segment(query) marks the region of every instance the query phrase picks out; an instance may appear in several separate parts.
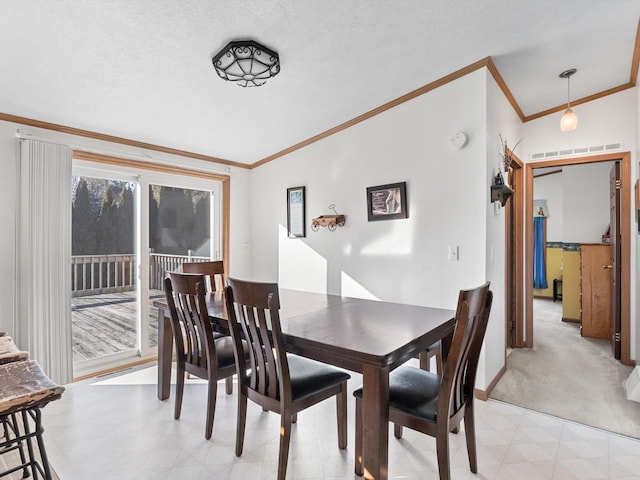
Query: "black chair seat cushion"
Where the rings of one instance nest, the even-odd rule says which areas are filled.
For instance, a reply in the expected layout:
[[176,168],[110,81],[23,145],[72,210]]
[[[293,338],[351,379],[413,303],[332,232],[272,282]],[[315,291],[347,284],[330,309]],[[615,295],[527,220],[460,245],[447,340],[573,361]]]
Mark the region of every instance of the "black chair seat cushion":
[[[389,400],[391,408],[407,413],[414,416],[424,418],[433,421],[436,419],[437,403],[441,381],[441,377],[430,372],[413,367],[407,366],[403,366],[391,372],[389,380]],[[362,386],[353,392],[353,395],[358,398],[362,398]]]
[[317,392],[331,386],[337,385],[349,379],[350,375],[346,372],[338,368],[319,362],[292,354],[288,354],[287,358],[289,366],[292,389],[292,398],[296,400]]
[[214,337],[215,347],[218,365],[218,368],[223,368],[235,364],[234,350],[233,339],[229,336]]

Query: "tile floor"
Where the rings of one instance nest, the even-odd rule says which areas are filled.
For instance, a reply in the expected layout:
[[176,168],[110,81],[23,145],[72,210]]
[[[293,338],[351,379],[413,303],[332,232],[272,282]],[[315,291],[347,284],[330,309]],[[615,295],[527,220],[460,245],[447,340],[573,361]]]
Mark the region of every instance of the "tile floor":
[[[279,416],[265,412],[250,402],[244,453],[241,458],[234,457],[236,395],[228,396],[219,387],[213,439],[204,440],[205,385],[196,379],[186,386],[181,420],[173,420],[174,396],[163,403],[156,398],[155,366],[69,385],[62,399],[44,408],[45,439],[52,464],[62,480],[83,480],[272,479],[276,477],[277,465]],[[562,420],[493,400],[477,402],[477,431],[479,474],[469,472],[464,434],[451,435],[452,479],[582,479],[640,479],[640,441]],[[353,452],[354,405],[351,397],[349,404],[349,446],[345,451],[338,450],[335,417],[335,402],[328,401],[302,412],[294,429],[288,467],[288,479],[324,480],[354,479]],[[404,437],[398,442],[390,432],[389,479],[415,479],[438,478],[434,439],[406,429]],[[356,373],[350,382],[351,390],[359,385],[360,377]]]

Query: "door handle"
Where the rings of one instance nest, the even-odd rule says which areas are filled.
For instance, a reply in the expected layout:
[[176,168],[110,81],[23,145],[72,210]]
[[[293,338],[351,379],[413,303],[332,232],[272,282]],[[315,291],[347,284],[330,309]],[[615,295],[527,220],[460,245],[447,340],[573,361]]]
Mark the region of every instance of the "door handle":
[[603,269],[612,269],[612,265],[603,265]]

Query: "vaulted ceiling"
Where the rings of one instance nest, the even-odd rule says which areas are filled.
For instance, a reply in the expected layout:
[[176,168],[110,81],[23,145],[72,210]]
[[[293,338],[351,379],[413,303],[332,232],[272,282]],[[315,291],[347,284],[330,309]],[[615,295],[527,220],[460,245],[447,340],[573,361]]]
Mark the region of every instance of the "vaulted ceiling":
[[[524,119],[567,103],[567,84],[557,75],[570,67],[579,70],[571,80],[572,101],[636,83],[632,66],[637,65],[639,0],[430,0],[313,0],[115,0],[111,1],[69,0],[4,1],[0,2],[0,63],[0,115],[16,116],[246,164],[254,163],[347,122],[397,98],[490,56]],[[259,41],[280,54],[281,73],[259,88],[243,88],[218,78],[210,60],[228,41],[247,38]]]

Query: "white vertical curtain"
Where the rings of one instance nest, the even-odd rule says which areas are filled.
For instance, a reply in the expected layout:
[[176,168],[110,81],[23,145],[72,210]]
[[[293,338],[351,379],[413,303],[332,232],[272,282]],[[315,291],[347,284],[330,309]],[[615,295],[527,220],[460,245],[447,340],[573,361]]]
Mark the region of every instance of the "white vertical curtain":
[[71,197],[72,151],[68,146],[28,139],[20,141],[19,175],[20,181],[16,275],[17,279],[16,338],[21,348],[29,351],[31,355],[54,382],[64,384],[71,382],[73,377],[71,322]]

